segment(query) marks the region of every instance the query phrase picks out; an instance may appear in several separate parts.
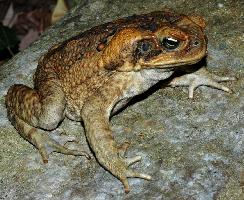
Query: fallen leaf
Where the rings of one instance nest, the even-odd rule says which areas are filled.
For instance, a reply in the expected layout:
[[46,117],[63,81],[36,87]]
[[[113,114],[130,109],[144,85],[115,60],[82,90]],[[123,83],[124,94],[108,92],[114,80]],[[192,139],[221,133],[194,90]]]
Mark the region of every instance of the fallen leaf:
[[50,25],[51,21],[51,14],[49,11],[41,9],[37,9],[29,12],[26,12],[18,13],[18,16],[17,21],[14,27],[16,29],[17,33],[21,35],[25,35],[31,29],[36,30],[40,33],[42,32]]
[[67,13],[68,9],[68,8],[64,0],[58,0],[56,5],[52,14],[51,21],[52,25],[53,24],[61,18]]
[[11,3],[4,18],[2,22],[4,26],[7,26],[11,28],[11,21],[13,20],[14,16],[13,4],[11,1]]
[[28,33],[23,37],[19,45],[19,49],[20,51],[26,48],[27,47],[39,37],[39,32],[35,30],[31,29],[30,29]]

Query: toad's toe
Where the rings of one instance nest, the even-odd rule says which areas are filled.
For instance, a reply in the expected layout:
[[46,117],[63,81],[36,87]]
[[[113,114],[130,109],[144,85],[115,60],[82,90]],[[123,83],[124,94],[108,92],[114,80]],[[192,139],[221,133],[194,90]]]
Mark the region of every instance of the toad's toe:
[[70,141],[74,141],[73,139],[75,138],[66,136],[62,139],[60,139],[56,136],[51,138],[47,132],[43,131],[37,130],[32,136],[33,141],[36,147],[38,148],[39,152],[41,155],[44,163],[48,163],[48,158],[50,153],[51,154],[52,152],[56,152],[68,155],[83,156],[84,156],[88,159],[90,159],[91,158],[89,154],[86,152],[82,150],[76,149],[71,149],[67,148],[60,143],[64,143],[64,144]]

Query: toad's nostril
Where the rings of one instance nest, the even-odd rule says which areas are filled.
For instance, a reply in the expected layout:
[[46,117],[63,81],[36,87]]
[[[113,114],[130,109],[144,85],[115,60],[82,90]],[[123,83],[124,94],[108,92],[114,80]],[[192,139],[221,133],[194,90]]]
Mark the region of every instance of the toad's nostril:
[[193,43],[193,46],[199,46],[200,42],[197,40],[196,39]]

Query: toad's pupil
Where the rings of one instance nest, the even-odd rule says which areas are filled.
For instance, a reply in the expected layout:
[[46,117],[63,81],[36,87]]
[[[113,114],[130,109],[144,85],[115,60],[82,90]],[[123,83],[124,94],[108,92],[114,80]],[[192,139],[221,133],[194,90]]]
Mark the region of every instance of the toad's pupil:
[[167,49],[171,50],[175,49],[179,46],[180,42],[179,41],[175,39],[170,37],[165,37],[167,38],[163,38],[162,42],[162,46],[166,48]]

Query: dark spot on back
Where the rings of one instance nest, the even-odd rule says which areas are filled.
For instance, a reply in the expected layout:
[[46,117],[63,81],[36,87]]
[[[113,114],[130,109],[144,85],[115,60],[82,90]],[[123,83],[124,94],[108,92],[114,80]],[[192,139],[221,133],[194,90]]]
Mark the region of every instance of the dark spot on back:
[[151,32],[155,32],[157,29],[158,28],[156,23],[154,22],[150,23],[143,24],[139,27],[146,30],[150,30]]

